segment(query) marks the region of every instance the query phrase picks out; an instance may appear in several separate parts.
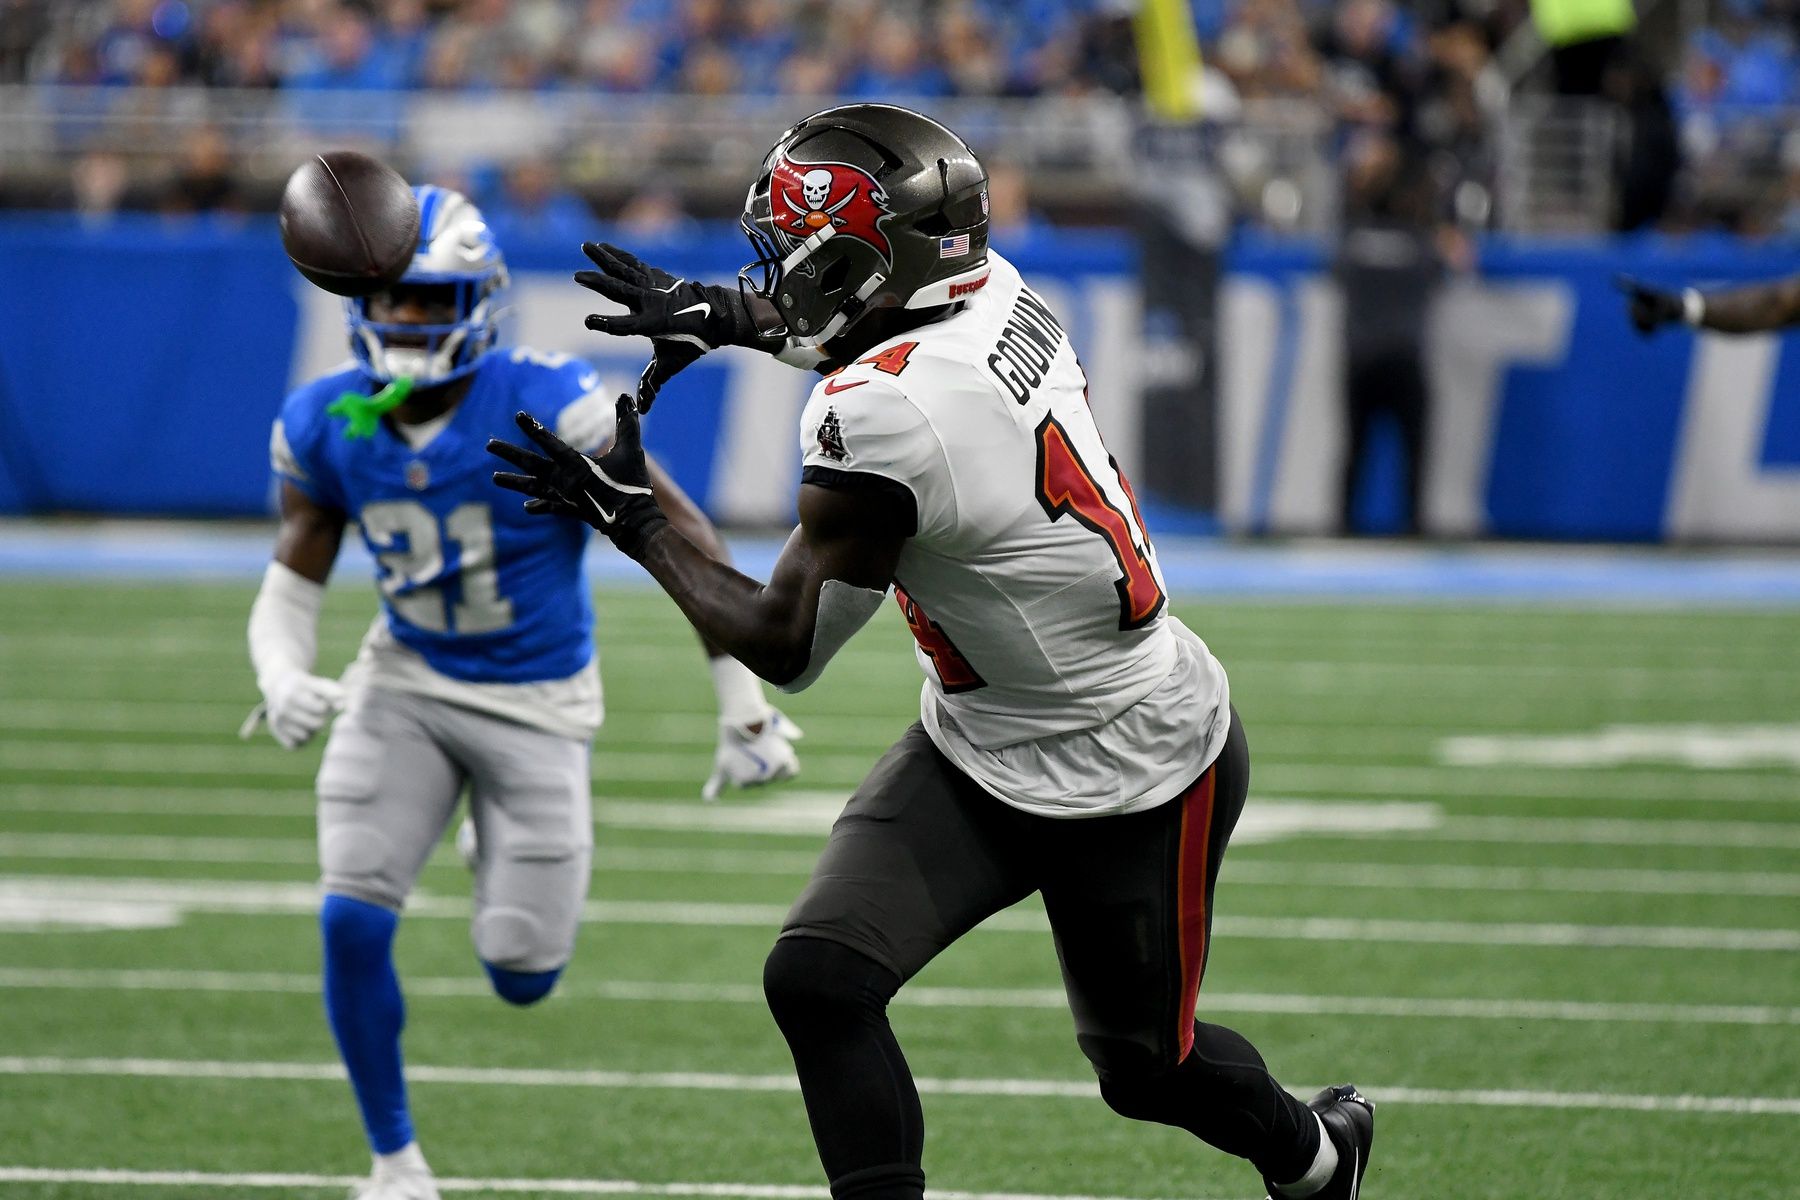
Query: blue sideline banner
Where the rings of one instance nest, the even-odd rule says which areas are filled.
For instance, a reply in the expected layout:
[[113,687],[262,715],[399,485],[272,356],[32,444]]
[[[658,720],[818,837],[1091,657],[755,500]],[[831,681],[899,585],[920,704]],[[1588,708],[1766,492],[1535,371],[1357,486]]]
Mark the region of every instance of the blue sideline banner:
[[[1695,337],[1681,330],[1644,341],[1629,329],[1610,278],[1623,269],[1660,282],[1715,284],[1800,271],[1800,248],[1778,252],[1721,241],[1485,246],[1480,276],[1447,286],[1427,335],[1434,396],[1423,523],[1434,534],[1570,539],[1800,541],[1800,339]],[[267,427],[287,387],[346,358],[339,301],[303,284],[282,257],[271,220],[223,223],[127,218],[90,228],[66,218],[13,216],[0,225],[0,510],[252,515],[268,512]],[[1320,248],[1242,239],[1229,251],[1220,315],[1220,503],[1212,518],[1229,531],[1307,533],[1335,529],[1342,432],[1338,301]],[[648,443],[680,482],[719,519],[748,524],[789,520],[798,472],[797,415],[812,378],[755,355],[729,351],[701,361],[672,386],[648,423]],[[1090,376],[1092,401],[1113,453],[1132,471],[1148,437],[1138,396],[1145,357],[1135,250],[1126,235],[1037,233],[1007,251],[1064,317]],[[574,246],[506,246],[514,272],[512,334],[526,344],[588,356],[618,388],[633,382],[649,345],[599,338],[580,323],[599,303],[568,280],[584,263]],[[746,252],[735,232],[719,231],[636,249],[678,273],[723,280]],[[1383,491],[1397,485],[1391,461],[1371,482],[1378,524]]]

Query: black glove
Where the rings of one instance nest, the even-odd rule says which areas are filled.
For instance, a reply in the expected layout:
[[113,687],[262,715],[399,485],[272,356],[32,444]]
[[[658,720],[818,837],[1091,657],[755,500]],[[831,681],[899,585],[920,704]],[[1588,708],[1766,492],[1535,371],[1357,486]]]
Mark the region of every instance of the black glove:
[[1685,304],[1681,294],[1653,287],[1627,275],[1617,275],[1614,280],[1615,285],[1627,298],[1630,319],[1640,333],[1648,335],[1664,324],[1682,321],[1685,316]]
[[669,523],[655,501],[643,448],[637,410],[630,396],[620,395],[616,405],[617,433],[611,447],[597,459],[576,451],[525,411],[517,412],[515,420],[520,429],[544,451],[543,455],[498,439],[489,439],[487,450],[525,473],[494,472],[496,485],[529,496],[524,507],[528,512],[573,517],[584,521],[611,539],[628,557],[639,558],[652,535]]
[[654,356],[639,380],[638,411],[647,412],[662,384],[710,350],[729,345],[747,346],[775,353],[785,344],[785,329],[766,334],[759,330],[745,296],[740,289],[698,284],[644,263],[626,250],[607,244],[584,243],[582,250],[601,270],[577,272],[575,282],[626,307],[626,314],[588,316],[585,323],[588,329],[620,336],[648,336],[653,340]]

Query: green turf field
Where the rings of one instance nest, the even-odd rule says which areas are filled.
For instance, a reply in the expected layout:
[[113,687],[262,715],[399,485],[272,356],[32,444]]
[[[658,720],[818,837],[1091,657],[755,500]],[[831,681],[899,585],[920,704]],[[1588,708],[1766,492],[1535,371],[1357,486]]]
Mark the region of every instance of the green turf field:
[[[1793,1197],[1800,1116],[1800,614],[1243,602],[1178,605],[1228,667],[1256,764],[1252,803],[1225,867],[1202,1013],[1245,1031],[1295,1091],[1353,1079],[1381,1104],[1368,1197]],[[2,584],[0,599],[0,1197],[335,1196],[368,1162],[315,995],[310,784],[318,747],[293,754],[234,734],[254,696],[241,633],[253,585]],[[466,938],[466,873],[447,851],[428,869],[400,942],[420,1138],[440,1176],[477,1181],[458,1194],[815,1195],[822,1182],[784,1048],[757,992],[762,957],[840,799],[916,711],[918,677],[898,618],[883,617],[789,711],[807,730],[802,781],[709,808],[696,801],[713,740],[710,690],[698,647],[660,596],[622,591],[599,597],[609,716],[594,761],[600,823],[592,914],[562,993],[536,1010],[513,1011],[488,995]],[[1042,916],[1029,904],[966,938],[904,993],[894,1021],[926,1095],[928,1172],[935,1190],[1040,1195],[1239,1198],[1260,1195],[1252,1171],[1171,1130],[1128,1124],[1101,1105],[1073,1041]],[[332,590],[322,663],[347,660],[373,605],[365,586]]]

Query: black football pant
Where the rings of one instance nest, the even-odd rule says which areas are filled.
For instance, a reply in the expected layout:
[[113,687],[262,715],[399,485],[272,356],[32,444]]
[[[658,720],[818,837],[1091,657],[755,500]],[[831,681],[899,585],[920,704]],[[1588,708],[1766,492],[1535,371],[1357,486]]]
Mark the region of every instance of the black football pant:
[[916,724],[879,762],[850,800],[766,964],[763,986],[792,1052],[818,1149],[836,1200],[915,1200],[923,1194],[921,1107],[911,1074],[887,1020],[886,1006],[902,984],[981,920],[1039,891],[1043,896],[1081,1049],[1098,1073],[1102,1098],[1121,1115],[1184,1128],[1221,1150],[1250,1160],[1267,1178],[1288,1179],[1302,1175],[1317,1151],[1317,1126],[1306,1109],[1274,1081],[1256,1050],[1236,1032],[1193,1019],[1209,945],[1214,882],[1247,792],[1249,752],[1233,712],[1230,734],[1219,760],[1177,797],[1147,812],[1087,819],[1054,819],[1028,814],[996,800],[953,766]]

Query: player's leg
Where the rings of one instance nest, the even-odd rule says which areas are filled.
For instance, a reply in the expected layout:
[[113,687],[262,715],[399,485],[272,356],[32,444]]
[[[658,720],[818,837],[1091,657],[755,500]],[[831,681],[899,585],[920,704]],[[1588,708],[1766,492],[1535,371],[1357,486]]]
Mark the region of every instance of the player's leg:
[[475,910],[471,938],[497,995],[511,1003],[527,1006],[549,995],[570,957],[590,878],[593,839],[588,743],[471,711],[461,710],[447,718],[456,752],[471,780],[470,808],[479,849],[475,860]]
[[320,915],[326,1015],[348,1074],[377,1163],[377,1180],[387,1171],[424,1177],[411,1194],[428,1196],[429,1175],[415,1145],[402,1068],[400,1041],[405,1008],[391,954],[401,906],[453,813],[463,777],[430,734],[425,700],[371,688],[335,723],[318,775],[318,830],[324,897]]
[[1429,388],[1421,356],[1412,354],[1397,356],[1390,373],[1389,403],[1398,424],[1404,455],[1404,528],[1407,533],[1417,534],[1422,526],[1423,488],[1426,470],[1427,439],[1429,423]]
[[887,1019],[887,1004],[900,986],[949,944],[984,918],[1028,895],[1034,886],[1005,849],[1017,844],[1016,830],[1023,816],[987,795],[943,758],[917,724],[880,761],[851,798],[765,965],[764,993],[792,1052],[818,1150],[835,1200],[917,1200],[923,1193],[921,1109],[912,1076]]
[[1329,1181],[1336,1153],[1312,1113],[1277,1083],[1254,1046],[1232,1029],[1194,1020],[1196,999],[1209,948],[1214,886],[1227,843],[1246,799],[1249,766],[1246,740],[1234,714],[1231,733],[1217,762],[1178,798],[1151,811],[1088,821],[1039,823],[1045,869],[1043,888],[1081,1048],[1099,1074],[1103,1099],[1123,1116],[1181,1127],[1223,1151],[1249,1160],[1268,1179],[1300,1182],[1325,1159],[1319,1173]]
[[1344,384],[1345,394],[1346,433],[1344,454],[1340,475],[1340,531],[1354,534],[1355,500],[1361,489],[1363,476],[1368,464],[1369,441],[1375,416],[1383,402],[1379,387],[1378,372],[1365,363],[1351,361],[1346,367]]

